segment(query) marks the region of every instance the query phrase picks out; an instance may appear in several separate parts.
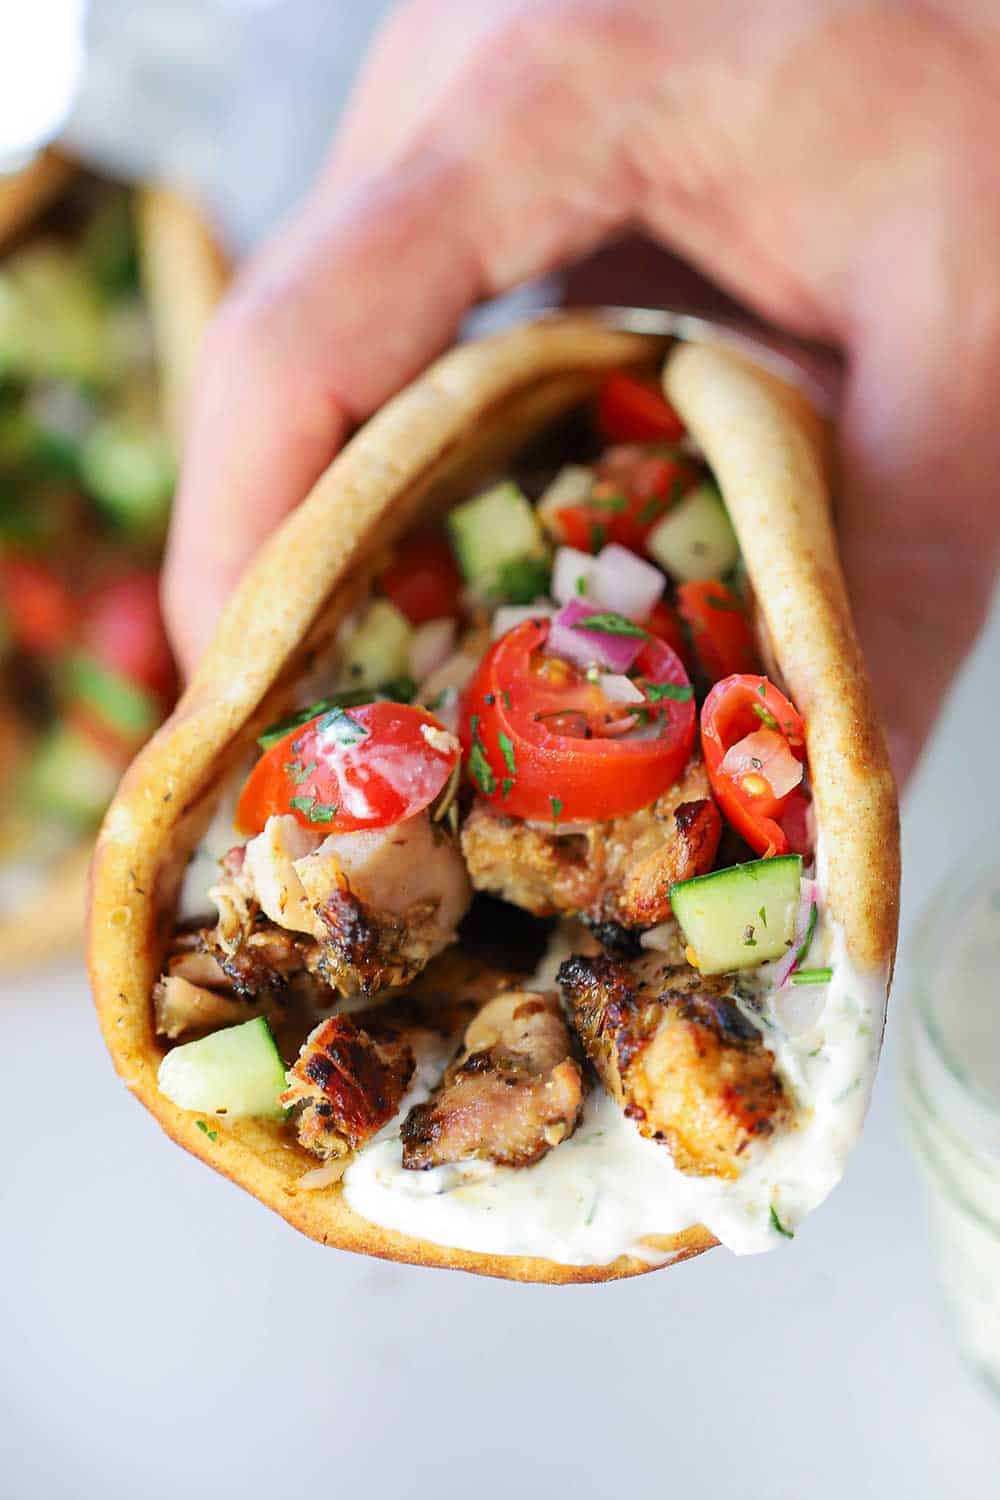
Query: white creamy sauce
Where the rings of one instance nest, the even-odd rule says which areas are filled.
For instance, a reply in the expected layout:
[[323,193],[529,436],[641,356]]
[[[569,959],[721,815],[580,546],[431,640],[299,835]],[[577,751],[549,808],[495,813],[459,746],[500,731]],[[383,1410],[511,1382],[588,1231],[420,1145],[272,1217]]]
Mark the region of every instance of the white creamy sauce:
[[[671,1257],[642,1242],[646,1236],[668,1235],[700,1223],[736,1254],[754,1253],[774,1248],[784,1240],[773,1219],[792,1232],[838,1183],[868,1106],[880,1044],[885,1002],[885,975],[860,973],[849,961],[840,932],[829,918],[819,918],[809,964],[829,964],[834,970],[814,1024],[792,1036],[778,1025],[771,1003],[765,1002],[763,1035],[797,1104],[797,1124],[760,1144],[736,1182],[683,1174],[674,1167],[664,1145],[644,1139],[600,1086],[592,1087],[575,1135],[533,1166],[515,1170],[477,1162],[409,1172],[402,1167],[399,1129],[409,1105],[427,1096],[447,1058],[442,1058],[436,1071],[426,1064],[398,1116],[350,1163],[342,1182],[349,1206],[371,1222],[445,1246],[501,1254],[539,1256],[570,1265],[605,1264],[626,1253],[657,1263]],[[550,985],[555,966],[568,950],[561,944],[535,982]]]

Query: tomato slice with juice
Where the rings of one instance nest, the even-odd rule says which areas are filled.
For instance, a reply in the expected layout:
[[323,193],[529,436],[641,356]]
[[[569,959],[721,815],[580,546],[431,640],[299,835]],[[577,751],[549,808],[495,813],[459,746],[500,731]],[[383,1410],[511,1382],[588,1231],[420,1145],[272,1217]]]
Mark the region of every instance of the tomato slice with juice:
[[415,706],[381,701],[347,709],[334,708],[293,729],[264,753],[252,771],[239,800],[235,823],[246,834],[260,833],[270,815],[291,814],[304,826],[325,834],[389,827],[426,809],[444,789],[458,764],[459,745],[432,714]]
[[647,636],[631,670],[635,686],[643,695],[643,702],[625,703],[609,698],[599,682],[567,661],[543,653],[550,629],[548,620],[528,620],[501,637],[485,656],[464,695],[461,719],[461,736],[466,768],[480,795],[500,810],[521,818],[552,822],[597,821],[627,815],[651,804],[676,780],[690,756],[695,728],[694,695],[678,656],[665,642]]
[[[715,684],[701,710],[701,742],[712,791],[726,819],[756,852],[765,856],[786,854],[791,846],[780,821],[787,809],[804,799],[796,777],[788,775],[788,757],[801,764],[806,759],[804,723],[794,706],[765,676],[744,674],[730,676]],[[738,747],[746,745],[745,765],[736,770],[732,762],[741,760]],[[785,791],[780,789],[786,781],[792,782]]]
[[597,411],[598,425],[611,442],[628,442],[675,441],[684,435],[685,427],[654,381],[617,371],[606,378],[598,394]]

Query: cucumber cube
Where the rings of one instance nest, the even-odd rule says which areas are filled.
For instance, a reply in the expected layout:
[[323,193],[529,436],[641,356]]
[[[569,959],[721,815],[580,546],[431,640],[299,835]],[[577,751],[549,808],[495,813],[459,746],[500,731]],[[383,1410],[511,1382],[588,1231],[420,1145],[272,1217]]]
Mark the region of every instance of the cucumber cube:
[[158,1083],[161,1092],[180,1108],[234,1118],[249,1116],[280,1118],[284,1112],[277,1099],[286,1086],[284,1066],[265,1017],[256,1017],[251,1021],[221,1030],[203,1038],[173,1048],[164,1058],[159,1068]]
[[646,548],[650,556],[675,579],[684,582],[720,578],[734,567],[739,558],[739,544],[721,498],[713,485],[703,484],[688,493],[660,520],[647,537]]
[[756,966],[784,955],[794,941],[800,897],[802,861],[798,854],[751,861],[675,884],[670,893],[673,912],[693,953],[696,965],[704,974],[717,974]]

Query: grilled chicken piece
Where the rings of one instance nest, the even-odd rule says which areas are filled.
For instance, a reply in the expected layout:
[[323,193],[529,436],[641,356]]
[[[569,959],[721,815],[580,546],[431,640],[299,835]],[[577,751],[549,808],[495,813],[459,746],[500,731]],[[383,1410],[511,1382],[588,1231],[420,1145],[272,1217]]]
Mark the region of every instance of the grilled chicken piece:
[[672,883],[704,872],[712,867],[721,831],[721,818],[711,796],[703,762],[693,759],[678,782],[649,807],[629,816],[563,831],[505,816],[477,798],[461,830],[462,848],[474,888],[493,892],[539,916],[557,914],[581,916],[597,926],[608,923],[627,929],[656,926],[670,915],[669,890]]
[[242,998],[233,993],[229,977],[213,956],[204,950],[205,933],[194,931],[181,933],[175,941],[174,949],[167,961],[165,971],[153,989],[154,1013],[157,1034],[173,1039],[190,1032],[212,1030],[242,1022],[264,1013],[272,1023],[281,1009],[270,991],[250,999]]
[[288,1076],[288,1087],[279,1100],[285,1107],[301,1106],[297,1121],[298,1140],[307,1150],[324,1159],[351,1154],[373,1136],[396,1113],[415,1066],[413,1050],[403,1031],[375,1015],[369,1022],[366,1015],[359,1017],[337,1016],[322,1022],[311,1032]]
[[410,1110],[402,1128],[403,1166],[420,1171],[441,1164],[478,1158],[513,1167],[522,1167],[538,1160],[574,1131],[582,1104],[582,1075],[556,996],[519,990],[497,996],[481,1008],[466,1030],[462,1049],[448,1068],[432,1098]]
[[585,1050],[603,1083],[644,1135],[666,1143],[680,1171],[729,1179],[739,1176],[743,1156],[754,1141],[789,1122],[792,1106],[759,1031],[738,1007],[729,980],[705,978],[689,967],[673,968],[654,958],[628,963],[604,955],[597,957],[574,956],[563,964],[557,976]]
[[452,837],[422,813],[390,828],[332,835],[324,839],[304,828],[292,816],[271,817],[262,833],[225,858],[223,879],[210,892],[220,917],[209,947],[241,995],[285,987],[294,973],[305,968],[345,995],[367,994],[406,983],[451,942],[472,896],[460,851]]

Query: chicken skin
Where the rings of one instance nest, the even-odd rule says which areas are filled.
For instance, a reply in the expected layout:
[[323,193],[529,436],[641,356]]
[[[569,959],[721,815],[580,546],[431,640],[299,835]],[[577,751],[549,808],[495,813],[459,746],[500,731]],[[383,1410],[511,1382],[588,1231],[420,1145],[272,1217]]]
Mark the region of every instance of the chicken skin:
[[596,927],[609,924],[628,929],[656,927],[670,916],[669,890],[673,883],[706,872],[713,864],[721,832],[721,817],[711,796],[704,764],[693,758],[679,781],[650,806],[634,814],[604,822],[576,825],[566,831],[504,815],[482,799],[476,799],[462,828],[461,842],[473,887],[491,892],[539,916],[580,916]]
[[410,1110],[402,1129],[404,1167],[417,1170],[476,1158],[515,1168],[534,1163],[573,1132],[581,1110],[583,1092],[581,1067],[574,1056],[571,1037],[555,995],[518,990],[497,996],[484,1005],[467,1028],[460,1053],[449,1066],[432,1098]]
[[760,1031],[738,1006],[728,978],[708,979],[689,967],[672,968],[660,959],[643,959],[630,963],[605,955],[569,958],[557,976],[585,1051],[604,1085],[645,1136],[665,1142],[677,1167],[686,1173],[736,1179],[753,1142],[790,1122],[791,1104]]

